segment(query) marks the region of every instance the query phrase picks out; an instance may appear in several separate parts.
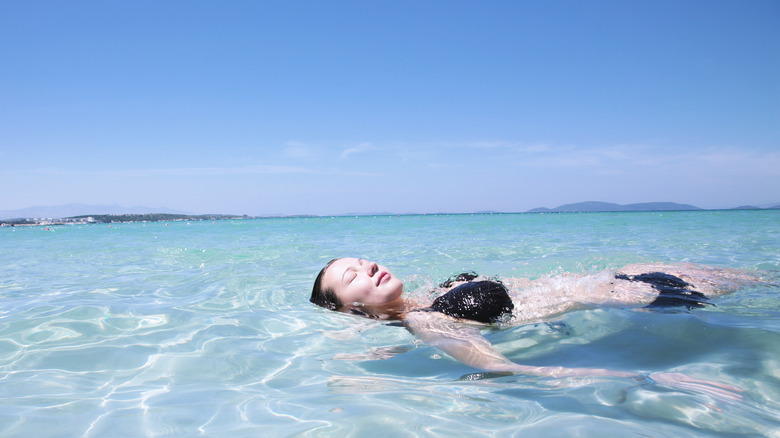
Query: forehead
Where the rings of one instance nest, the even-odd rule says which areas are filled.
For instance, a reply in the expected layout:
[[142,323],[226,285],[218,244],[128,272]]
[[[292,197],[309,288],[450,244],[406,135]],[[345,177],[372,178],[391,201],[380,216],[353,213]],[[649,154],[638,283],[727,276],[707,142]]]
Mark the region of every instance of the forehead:
[[323,278],[324,284],[331,286],[331,287],[339,282],[347,268],[359,264],[359,259],[355,258],[342,258],[335,261],[327,268]]

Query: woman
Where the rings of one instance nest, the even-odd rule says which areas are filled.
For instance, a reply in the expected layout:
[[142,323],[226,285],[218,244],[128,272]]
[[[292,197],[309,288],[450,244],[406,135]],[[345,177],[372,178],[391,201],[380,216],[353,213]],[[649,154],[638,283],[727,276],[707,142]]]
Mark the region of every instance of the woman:
[[424,297],[403,297],[403,283],[383,266],[360,258],[339,258],[331,261],[321,270],[315,281],[310,301],[325,308],[380,319],[397,320],[419,339],[440,349],[465,364],[485,371],[530,374],[553,377],[588,376],[626,377],[691,389],[730,399],[738,398],[738,387],[694,379],[679,373],[640,374],[603,369],[526,366],[512,362],[494,348],[479,332],[480,323],[506,322],[518,324],[544,320],[572,310],[600,306],[639,307],[683,306],[689,308],[707,306],[710,295],[718,295],[735,288],[736,284],[751,279],[744,274],[687,264],[678,266],[636,264],[628,266],[613,274],[607,272],[586,276],[565,276],[531,281],[523,279],[506,279],[501,282],[480,277],[475,274],[462,274],[442,284],[443,295],[429,303]]

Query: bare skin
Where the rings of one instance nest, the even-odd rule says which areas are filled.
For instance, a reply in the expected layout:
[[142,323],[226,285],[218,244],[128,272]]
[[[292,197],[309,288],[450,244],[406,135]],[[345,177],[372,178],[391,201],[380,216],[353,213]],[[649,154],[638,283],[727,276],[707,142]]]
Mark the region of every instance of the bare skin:
[[673,275],[689,283],[692,289],[701,292],[710,297],[722,295],[736,289],[739,284],[757,280],[742,272],[708,267],[690,264],[668,265],[660,264],[633,264],[624,267],[614,273],[609,271],[588,275],[567,274],[554,277],[546,277],[531,281],[527,279],[509,278],[501,280],[509,289],[516,304],[512,322],[518,324],[545,321],[568,312],[581,309],[611,307],[643,307],[653,302],[658,296],[658,291],[646,283],[628,281],[615,278],[616,273],[632,276],[650,272],[661,272]]
[[[422,307],[418,301],[403,297],[403,283],[382,266],[362,259],[345,258],[337,260],[327,270],[323,279],[323,287],[332,288],[344,305],[344,310],[359,309],[383,319],[401,319],[408,330],[421,340],[440,349],[452,357],[469,366],[487,371],[537,375],[555,378],[579,376],[634,378],[641,377],[632,372],[590,368],[536,367],[513,363],[480,334],[481,325],[466,321],[461,321],[438,312],[417,312]],[[659,294],[650,285],[615,278],[615,274],[607,272],[588,276],[562,276],[533,280],[509,278],[503,280],[516,304],[511,323],[520,324],[546,320],[573,310],[608,306],[621,307],[641,307],[653,301]],[[711,296],[726,293],[737,285],[754,279],[742,273],[692,265],[679,265],[675,266],[637,264],[624,267],[618,273],[632,275],[650,272],[664,272],[678,277],[691,284],[692,288]],[[648,376],[656,383],[695,391],[724,399],[738,400],[740,389],[730,385],[696,379],[677,373],[655,373]]]

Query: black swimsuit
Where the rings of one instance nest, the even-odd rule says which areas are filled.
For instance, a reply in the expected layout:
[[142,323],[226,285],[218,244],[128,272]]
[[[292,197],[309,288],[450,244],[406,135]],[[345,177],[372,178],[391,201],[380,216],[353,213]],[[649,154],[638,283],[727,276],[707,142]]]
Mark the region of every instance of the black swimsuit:
[[489,280],[471,281],[478,276],[473,273],[464,273],[443,283],[441,287],[450,287],[454,281],[469,281],[452,289],[443,295],[435,299],[431,307],[423,310],[440,312],[453,317],[472,320],[484,323],[498,322],[505,314],[512,314],[514,306],[505,286],[499,282]]
[[708,297],[700,292],[690,289],[691,285],[680,278],[672,275],[659,272],[652,272],[633,276],[622,274],[615,275],[616,279],[647,283],[659,292],[659,296],[651,303],[645,307],[652,308],[658,308],[684,306],[689,310],[693,308],[701,308],[711,304]]

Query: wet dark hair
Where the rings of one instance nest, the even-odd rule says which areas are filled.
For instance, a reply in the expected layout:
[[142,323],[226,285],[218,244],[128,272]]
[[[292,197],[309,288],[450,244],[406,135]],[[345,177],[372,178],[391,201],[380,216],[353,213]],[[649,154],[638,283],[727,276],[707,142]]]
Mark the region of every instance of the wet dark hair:
[[332,310],[337,310],[342,307],[342,304],[336,295],[334,289],[323,288],[322,283],[324,275],[330,265],[338,259],[333,259],[326,264],[319,273],[316,278],[313,287],[310,302],[322,307]]

